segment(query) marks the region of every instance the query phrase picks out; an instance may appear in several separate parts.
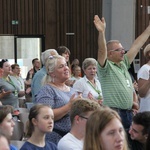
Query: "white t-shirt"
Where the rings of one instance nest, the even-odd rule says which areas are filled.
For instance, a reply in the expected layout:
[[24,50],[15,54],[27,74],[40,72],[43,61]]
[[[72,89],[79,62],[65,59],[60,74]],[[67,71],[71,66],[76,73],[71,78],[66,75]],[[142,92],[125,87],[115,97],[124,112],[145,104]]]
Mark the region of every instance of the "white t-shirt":
[[[146,111],[150,111],[150,89],[149,89],[145,97],[140,98],[140,107],[139,111],[141,112]],[[140,77],[142,79],[148,80],[149,79],[149,75],[150,67],[148,64],[146,64],[142,66],[138,72],[137,77],[139,81]]]
[[[96,99],[98,99],[99,95],[91,85],[90,83],[89,85],[89,81],[86,77],[85,75],[84,77],[78,80],[74,83],[73,87],[77,92],[81,92],[83,97],[85,98],[89,97],[88,96],[89,91],[94,97]],[[100,90],[101,97],[102,96],[102,92],[101,87],[99,80],[98,81],[95,77],[96,89],[99,90]]]
[[83,140],[80,140],[75,137],[75,136],[70,133],[68,133],[62,138],[61,138],[57,145],[58,150],[83,150]]

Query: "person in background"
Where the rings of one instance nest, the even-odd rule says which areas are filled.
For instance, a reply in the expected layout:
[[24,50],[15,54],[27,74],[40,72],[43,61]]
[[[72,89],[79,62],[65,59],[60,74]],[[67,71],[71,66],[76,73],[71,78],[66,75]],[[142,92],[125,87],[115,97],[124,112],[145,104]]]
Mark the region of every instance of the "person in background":
[[64,57],[66,61],[68,66],[70,67],[69,56],[70,58],[70,50],[65,46],[59,46],[58,48],[57,46],[56,52],[57,50],[58,54]]
[[109,108],[102,108],[98,110],[97,110],[91,114],[91,115],[88,119],[86,125],[86,129],[84,142],[84,146],[83,150],[128,150],[128,147],[126,138],[125,131],[121,122],[121,119],[117,112]]
[[34,106],[30,109],[29,116],[28,127],[27,132],[27,136],[29,136],[28,140],[27,140],[21,148],[20,150],[41,150],[39,149],[46,150],[57,150],[57,148],[55,144],[51,142],[45,141],[46,132],[47,133],[48,133],[52,132],[54,123],[54,115],[52,110],[51,107],[43,104],[38,104]]
[[146,61],[147,63],[141,67],[139,71],[138,72],[137,76],[138,80],[138,85],[139,89],[138,90],[140,98],[140,108],[139,110],[140,112],[145,111],[150,111],[150,44],[149,44],[145,47],[144,51],[144,55],[146,59]]
[[77,58],[73,60],[71,64],[72,67],[72,65],[77,66],[75,65],[79,66],[80,64],[79,60]]
[[[73,80],[74,82],[80,79],[81,77],[81,67],[77,65],[73,66],[72,67],[72,74],[70,79],[68,80]],[[73,84],[74,84],[74,83],[73,82]]]
[[140,112],[138,113],[133,117],[132,124],[129,130],[128,137],[129,145],[131,150],[144,150],[146,142],[147,139],[150,126],[150,111],[146,111],[144,112]]
[[[6,106],[0,106],[0,131],[4,134],[10,139],[13,133],[14,128],[15,124],[12,117],[13,111],[14,113],[13,107],[9,105],[4,105]],[[10,144],[10,150],[17,150],[17,148],[15,146]],[[1,144],[0,146],[1,148]]]
[[41,64],[39,59],[38,58],[34,58],[32,61],[33,68],[32,68],[28,71],[27,76],[25,81],[26,95],[26,100],[30,102],[32,101],[32,98],[31,85],[32,80],[37,71],[39,71],[41,67]]
[[68,133],[63,137],[62,137],[58,143],[57,148],[58,146],[58,150],[83,150],[83,144],[85,132],[85,128],[87,120],[89,117],[95,110],[100,109],[100,105],[97,103],[93,101],[87,99],[79,98],[78,100],[73,103],[70,111],[71,129],[69,133]]
[[14,107],[14,108],[18,108],[19,106],[19,104],[18,97],[22,97],[24,95],[24,91],[20,91],[19,85],[17,79],[16,79],[13,77],[9,75],[11,70],[11,68],[10,64],[7,59],[2,59],[0,62],[0,68],[2,68],[4,72],[3,73],[2,78],[0,78],[0,89],[1,93],[3,96],[1,99],[2,104],[5,105],[10,105]]
[[[77,58],[73,60],[70,66],[71,66],[70,69],[71,67],[71,72],[73,75],[73,68],[76,66],[80,66],[80,63],[78,59]],[[80,77],[82,77],[82,73],[80,73]]]
[[[5,92],[2,88],[0,95],[0,99],[4,97],[6,95],[10,93],[10,91]],[[4,72],[2,68],[0,68],[0,77],[1,79],[3,75],[3,71]],[[0,100],[0,105],[2,105],[2,102]]]
[[110,107],[118,112],[122,119],[123,124],[125,128],[125,129],[129,129],[130,125],[131,125],[133,113],[132,112],[133,100],[133,96],[134,88],[133,87],[131,78],[129,73],[128,70],[130,67],[130,65],[139,51],[140,51],[141,46],[142,47],[149,37],[150,33],[150,24],[143,33],[134,41],[131,47],[127,53],[125,55],[125,50],[122,45],[118,40],[112,40],[106,43],[105,34],[106,23],[104,18],[100,19],[96,14],[94,17],[94,22],[95,26],[98,31],[99,35],[98,36],[98,70],[97,68],[98,76],[102,87],[104,102],[103,100],[103,105],[109,106]]
[[43,65],[43,66],[34,76],[31,83],[32,98],[32,102],[35,102],[35,97],[41,88],[42,86],[42,80],[43,78],[46,74],[46,69],[45,65],[47,60],[49,56],[58,55],[57,51],[54,49],[48,49],[41,53],[41,61]]
[[145,150],[150,150],[150,141],[149,143],[150,139],[150,127],[149,130],[148,135],[145,146]]
[[1,132],[0,133],[0,150],[10,150],[8,138]]
[[[71,67],[69,59],[70,55],[70,50],[65,46],[59,46],[58,48],[57,46],[56,52],[57,50],[58,54],[64,57],[70,70],[70,78],[71,76]],[[74,83],[74,81],[68,79],[67,81],[66,79],[66,85],[72,87],[72,86]]]
[[21,77],[20,70],[20,66],[17,64],[12,64],[11,67],[12,72],[12,76],[17,79],[19,86],[20,89],[19,90],[24,92],[24,95],[23,96],[18,98],[19,100],[19,107],[25,107],[25,84],[23,78]]
[[75,97],[75,93],[74,89],[70,87],[65,84],[66,80],[68,80],[70,76],[69,68],[68,67],[65,58],[59,55],[52,55],[54,56],[49,56],[49,59],[47,59],[46,64],[46,74],[43,80],[43,86],[38,93],[35,98],[35,102],[37,103],[41,103],[46,104],[51,106],[54,112],[54,122],[55,120],[53,132],[49,134],[50,133],[47,134],[46,139],[55,143],[56,145],[60,139],[71,130],[71,124],[69,114],[71,108],[72,102],[76,100]]
[[99,81],[99,79],[98,81],[96,77],[97,69],[97,61],[93,58],[87,58],[83,61],[82,66],[82,68],[84,72],[85,76],[82,78],[78,80],[74,83],[73,87],[77,92],[82,93],[82,96],[86,98],[93,99],[97,101],[101,104],[102,104],[102,94],[101,85]]

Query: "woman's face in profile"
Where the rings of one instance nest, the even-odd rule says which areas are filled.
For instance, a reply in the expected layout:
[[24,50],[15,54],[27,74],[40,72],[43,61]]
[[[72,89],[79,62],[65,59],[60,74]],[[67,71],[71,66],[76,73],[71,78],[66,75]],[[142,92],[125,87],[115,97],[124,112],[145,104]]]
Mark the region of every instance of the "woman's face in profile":
[[15,124],[12,118],[12,114],[10,112],[4,119],[0,125],[0,129],[9,137],[11,137],[12,136]]
[[11,71],[11,67],[9,62],[7,61],[5,62],[4,62],[3,66],[2,70],[3,68],[4,73],[5,73],[9,74]]
[[66,62],[70,61],[69,60],[69,56],[70,56],[68,52],[66,52],[61,55],[65,58]]
[[[123,127],[121,121],[116,118],[115,118],[111,120],[104,129],[101,133],[99,139],[100,137],[100,142],[102,146],[102,149],[105,150],[123,150],[124,145],[125,135]],[[109,145],[108,143],[109,141]]]

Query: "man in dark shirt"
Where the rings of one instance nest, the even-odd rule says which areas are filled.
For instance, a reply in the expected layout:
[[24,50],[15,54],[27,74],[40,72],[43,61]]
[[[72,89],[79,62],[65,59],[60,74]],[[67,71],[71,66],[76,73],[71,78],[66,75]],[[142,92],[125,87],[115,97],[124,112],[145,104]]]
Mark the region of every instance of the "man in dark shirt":
[[150,112],[148,111],[144,111],[146,112],[140,112],[138,113],[133,117],[132,124],[129,130],[128,134],[129,146],[131,150],[144,150],[145,144],[147,139],[148,133],[148,131],[150,127]]

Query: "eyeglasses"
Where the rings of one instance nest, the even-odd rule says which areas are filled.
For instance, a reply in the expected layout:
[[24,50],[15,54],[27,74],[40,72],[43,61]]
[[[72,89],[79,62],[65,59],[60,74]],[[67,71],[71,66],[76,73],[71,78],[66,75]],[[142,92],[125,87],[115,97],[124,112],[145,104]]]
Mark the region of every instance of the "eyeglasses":
[[118,52],[125,51],[125,49],[123,48],[120,48],[112,50],[109,51],[114,51]]
[[80,117],[87,120],[88,118],[84,116],[80,115],[78,116]]

